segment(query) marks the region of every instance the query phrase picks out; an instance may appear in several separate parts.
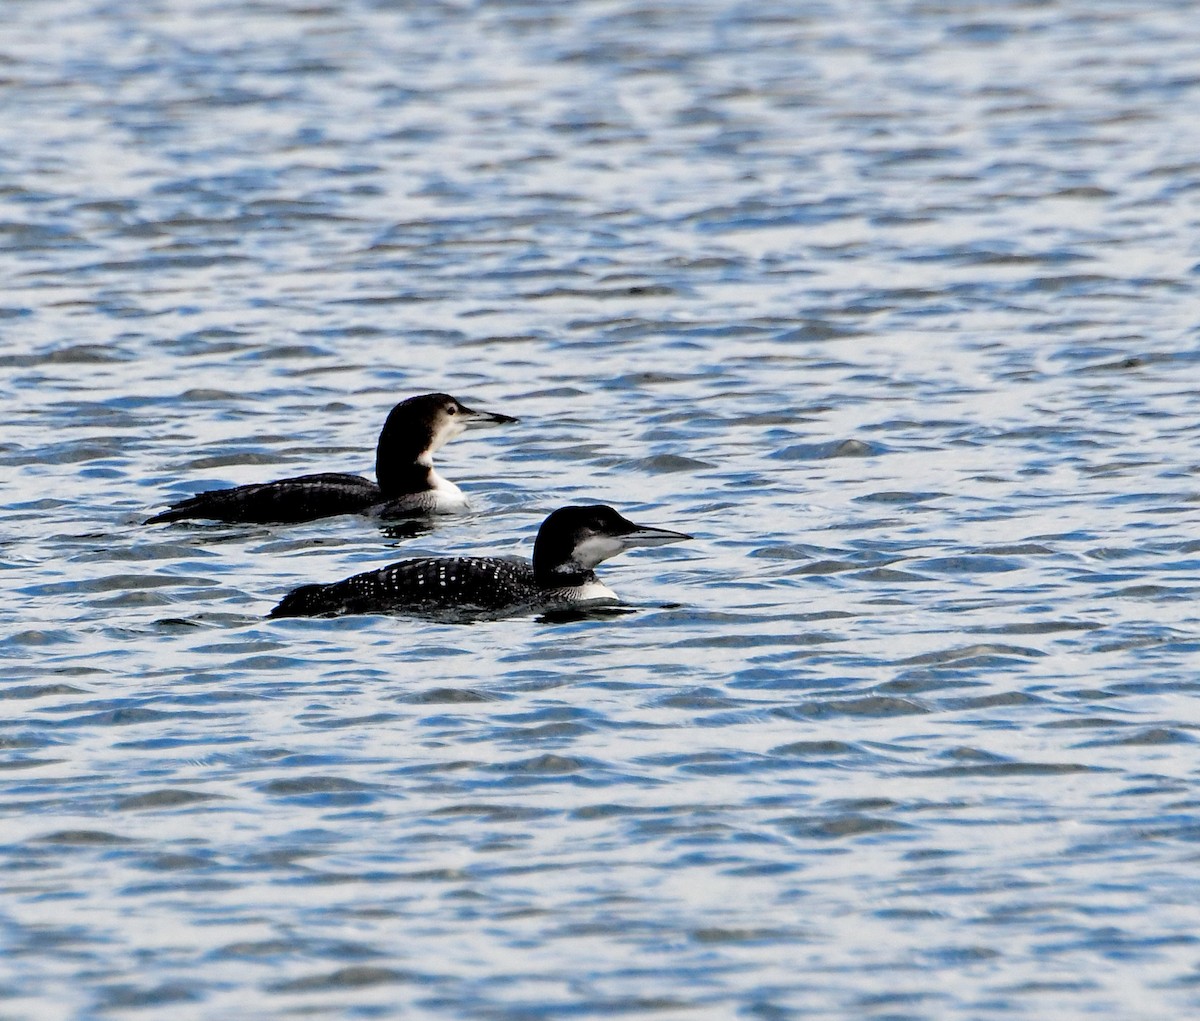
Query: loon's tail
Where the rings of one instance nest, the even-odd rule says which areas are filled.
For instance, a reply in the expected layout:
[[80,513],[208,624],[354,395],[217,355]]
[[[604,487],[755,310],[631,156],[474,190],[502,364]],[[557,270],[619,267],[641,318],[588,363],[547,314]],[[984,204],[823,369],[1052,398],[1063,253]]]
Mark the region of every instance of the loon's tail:
[[327,599],[322,598],[328,586],[319,584],[308,584],[295,589],[288,593],[268,614],[268,618],[315,616],[332,611]]
[[167,509],[145,520],[143,525],[152,525],[190,519],[198,508],[199,501],[194,497],[183,500],[172,505]]

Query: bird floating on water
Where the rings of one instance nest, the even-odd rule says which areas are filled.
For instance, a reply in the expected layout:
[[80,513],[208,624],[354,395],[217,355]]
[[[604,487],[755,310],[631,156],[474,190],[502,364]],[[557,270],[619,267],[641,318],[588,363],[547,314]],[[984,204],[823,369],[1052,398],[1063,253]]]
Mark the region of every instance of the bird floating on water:
[[330,584],[309,584],[293,590],[270,612],[269,617],[325,616],[374,613],[440,614],[449,611],[492,617],[528,611],[571,609],[615,604],[619,597],[594,574],[597,564],[633,547],[663,545],[693,538],[685,533],[633,523],[608,505],[566,506],[551,513],[541,525],[534,546],[532,561],[497,557],[428,557],[403,561]]
[[309,474],[271,482],[205,491],[183,500],[147,520],[146,524],[202,519],[241,523],[297,523],[336,515],[368,512],[383,518],[458,512],[466,508],[466,498],[458,486],[438,475],[431,458],[438,449],[473,425],[511,423],[518,420],[509,415],[473,410],[446,393],[432,393],[408,398],[391,409],[376,446],[376,483],[355,474],[335,473]]

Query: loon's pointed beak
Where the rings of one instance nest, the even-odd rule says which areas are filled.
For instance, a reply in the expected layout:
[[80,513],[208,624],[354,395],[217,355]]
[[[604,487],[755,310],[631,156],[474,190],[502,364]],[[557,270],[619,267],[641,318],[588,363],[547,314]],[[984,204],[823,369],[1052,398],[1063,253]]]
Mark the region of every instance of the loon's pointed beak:
[[517,418],[499,413],[481,411],[461,406],[461,411],[466,421],[473,425],[510,424],[519,421]]
[[624,548],[647,547],[658,546],[686,540],[691,540],[694,536],[684,533],[656,527],[639,525],[634,524],[633,530],[620,536],[619,541]]

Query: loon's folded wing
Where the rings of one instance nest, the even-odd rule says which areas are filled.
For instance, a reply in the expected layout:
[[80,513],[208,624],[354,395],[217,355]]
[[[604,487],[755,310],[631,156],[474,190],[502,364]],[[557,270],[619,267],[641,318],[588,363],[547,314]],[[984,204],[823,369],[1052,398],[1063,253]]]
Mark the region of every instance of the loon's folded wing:
[[190,519],[202,519],[241,523],[295,523],[331,516],[364,511],[383,500],[377,484],[357,475],[338,473],[322,473],[295,477],[272,482],[205,491],[176,503],[166,510],[148,519],[147,525]]
[[532,567],[528,562],[489,557],[455,557],[451,558],[425,558],[403,561],[331,584],[305,585],[290,592],[270,613],[270,617],[314,616],[396,612],[430,613],[445,610],[471,609],[500,610],[535,603],[540,593],[535,581]]

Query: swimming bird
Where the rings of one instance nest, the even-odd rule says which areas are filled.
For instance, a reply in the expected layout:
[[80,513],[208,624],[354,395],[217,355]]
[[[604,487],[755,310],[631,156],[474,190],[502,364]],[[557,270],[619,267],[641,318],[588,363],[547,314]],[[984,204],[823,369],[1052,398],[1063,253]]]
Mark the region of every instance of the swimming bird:
[[291,591],[270,613],[270,617],[318,616],[390,612],[432,614],[448,611],[483,611],[488,617],[530,610],[554,610],[616,603],[619,597],[595,575],[594,568],[601,562],[633,547],[662,545],[693,538],[685,533],[633,523],[608,505],[563,506],[546,517],[536,537],[532,561],[495,557],[432,557],[406,560],[331,584],[309,584]]
[[379,437],[376,456],[376,483],[357,475],[341,473],[309,474],[266,483],[205,491],[183,500],[147,520],[146,525],[190,519],[203,519],[242,523],[294,523],[343,514],[368,512],[383,517],[455,512],[464,509],[467,501],[459,487],[436,473],[431,456],[449,441],[475,424],[516,422],[512,416],[470,409],[449,394],[433,393],[408,398],[392,408]]

